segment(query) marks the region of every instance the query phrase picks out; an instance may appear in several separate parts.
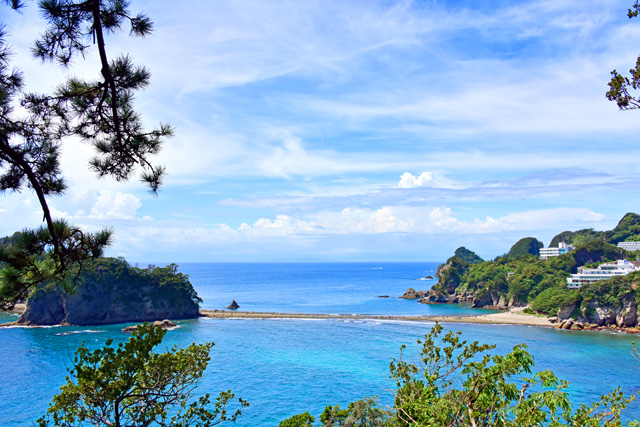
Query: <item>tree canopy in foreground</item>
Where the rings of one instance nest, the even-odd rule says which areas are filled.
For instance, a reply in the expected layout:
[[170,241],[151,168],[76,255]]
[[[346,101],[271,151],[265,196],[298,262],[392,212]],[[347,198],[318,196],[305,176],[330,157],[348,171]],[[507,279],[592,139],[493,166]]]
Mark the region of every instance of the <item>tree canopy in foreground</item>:
[[[34,191],[42,209],[44,226],[36,230],[24,230],[24,239],[19,240],[10,252],[0,251],[0,262],[5,265],[1,278],[0,306],[6,308],[25,298],[34,287],[47,280],[66,281],[72,288],[77,278],[69,276],[69,267],[101,255],[104,248],[110,244],[111,231],[107,230],[94,234],[84,232],[81,228],[53,218],[46,197],[63,194],[66,185],[59,161],[63,141],[74,137],[92,145],[96,151],[88,166],[100,177],[110,176],[119,181],[127,181],[139,170],[140,178],[155,194],[162,182],[165,167],[152,165],[149,158],[159,152],[164,138],[173,134],[170,126],[161,124],[158,129],[147,131],[133,105],[134,93],[149,84],[150,72],[143,67],[134,66],[128,54],[111,59],[107,53],[105,38],[107,34],[118,32],[128,23],[131,35],[142,37],[150,34],[153,28],[151,20],[144,14],[130,15],[128,0],[41,0],[38,6],[48,26],[35,43],[32,51],[35,57],[45,62],[54,62],[65,68],[70,67],[74,60],[82,58],[94,46],[100,59],[99,79],[88,80],[72,77],[48,94],[27,93],[22,73],[10,67],[11,52],[4,29],[0,23],[0,192],[16,192],[26,188]],[[1,1],[15,10],[25,6],[16,0]]]
[[[549,369],[532,375],[534,360],[524,344],[518,345],[505,355],[492,355],[487,353],[496,346],[461,340],[460,331],[443,333],[443,327],[437,323],[428,334],[419,342],[420,350],[409,363],[404,356],[406,346],[401,347],[401,358],[390,363],[390,377],[395,383],[393,407],[386,411],[377,408],[375,400],[365,399],[349,406],[347,410],[328,406],[320,417],[322,427],[353,426],[384,427],[392,426],[413,427],[602,427],[640,426],[637,421],[623,423],[621,412],[636,396],[625,397],[618,388],[591,405],[573,405],[566,390],[568,383],[557,378]],[[287,427],[313,426],[313,418],[308,413],[285,420]]]
[[[167,331],[144,323],[134,331],[129,341],[114,347],[109,339],[103,348],[91,351],[83,345],[76,351],[73,366],[59,394],[55,396],[45,416],[38,420],[38,426],[115,426],[119,427],[168,426],[182,427],[193,426],[209,427],[225,421],[234,421],[241,415],[241,408],[229,414],[227,407],[234,399],[234,395],[230,390],[221,392],[213,404],[208,394],[192,400],[194,390],[202,379],[210,359],[209,353],[214,343],[193,344],[184,349],[179,349],[175,346],[165,353],[156,353],[152,350],[161,343]],[[246,401],[238,399],[239,408],[249,406]]]

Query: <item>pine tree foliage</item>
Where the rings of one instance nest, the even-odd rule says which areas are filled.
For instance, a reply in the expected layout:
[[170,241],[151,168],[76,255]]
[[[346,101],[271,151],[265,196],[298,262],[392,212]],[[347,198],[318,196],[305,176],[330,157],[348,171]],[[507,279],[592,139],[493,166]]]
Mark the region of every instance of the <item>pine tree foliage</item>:
[[[49,94],[27,93],[22,74],[10,67],[11,52],[4,29],[0,29],[0,192],[20,191],[26,188],[35,192],[42,209],[46,230],[25,230],[26,234],[43,240],[13,249],[14,254],[20,253],[30,259],[49,258],[47,269],[30,262],[24,267],[15,256],[2,254],[0,261],[14,268],[3,274],[0,303],[5,309],[28,294],[30,287],[48,280],[69,281],[69,268],[87,258],[98,256],[109,242],[109,229],[96,234],[85,233],[79,228],[53,218],[46,197],[61,195],[67,187],[58,160],[65,138],[78,137],[95,148],[95,155],[90,161],[90,168],[100,177],[110,176],[119,181],[129,180],[136,173],[155,195],[161,185],[165,170],[163,166],[153,165],[149,159],[160,151],[163,140],[174,132],[169,125],[162,124],[156,129],[146,131],[133,105],[136,92],[149,84],[150,73],[146,68],[135,66],[128,55],[108,59],[105,36],[122,30],[128,25],[131,36],[146,37],[154,29],[151,21],[145,14],[131,15],[129,11],[130,2],[123,0],[41,0],[38,5],[48,26],[32,48],[34,56],[45,62],[54,62],[67,69],[75,59],[82,59],[89,49],[96,49],[100,59],[100,77],[92,81],[72,77]],[[19,0],[3,0],[4,4],[15,10],[25,6]]]
[[[609,84],[609,90],[606,95],[609,100],[617,103],[618,107],[622,110],[636,109],[640,108],[640,98],[632,93],[640,87],[640,57],[638,57],[635,66],[629,70],[630,77],[626,77],[620,74],[615,70],[611,71],[612,78]],[[628,10],[628,16],[630,19],[636,17],[640,14],[640,1],[636,1],[630,10]]]

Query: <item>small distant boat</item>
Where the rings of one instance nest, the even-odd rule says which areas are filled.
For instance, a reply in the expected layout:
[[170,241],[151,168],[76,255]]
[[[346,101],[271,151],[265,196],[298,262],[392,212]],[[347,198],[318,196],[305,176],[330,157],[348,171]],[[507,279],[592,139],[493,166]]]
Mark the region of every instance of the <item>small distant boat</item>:
[[384,268],[380,267],[376,267],[371,269],[375,270],[381,270]]

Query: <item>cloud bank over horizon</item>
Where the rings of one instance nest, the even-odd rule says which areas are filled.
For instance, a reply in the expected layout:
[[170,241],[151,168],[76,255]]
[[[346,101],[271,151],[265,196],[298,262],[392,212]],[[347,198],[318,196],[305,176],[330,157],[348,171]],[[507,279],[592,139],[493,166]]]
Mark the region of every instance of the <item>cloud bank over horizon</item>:
[[[150,196],[140,183],[97,179],[86,167],[92,148],[75,140],[65,142],[61,166],[70,185],[64,196],[50,199],[56,215],[92,229],[113,226],[117,240],[109,253],[143,261],[378,260],[445,260],[457,246],[467,245],[490,259],[505,252],[520,237],[533,236],[547,242],[558,232],[583,228],[610,229],[627,212],[638,212],[640,112],[620,112],[604,97],[611,69],[628,70],[640,53],[640,22],[626,18],[629,1],[536,0],[507,2],[327,1],[224,0],[214,3],[198,0],[185,7],[147,0],[135,0],[131,10],[146,12],[156,24],[152,37],[133,39],[125,33],[109,38],[109,54],[126,53],[153,73],[150,86],[136,101],[146,123],[170,122],[177,131],[158,157],[169,173],[158,197]],[[65,77],[65,71],[33,60],[29,48],[44,26],[34,3],[19,13],[0,7],[0,19],[6,26],[15,65],[23,71],[28,91],[48,92]],[[27,191],[0,195],[0,236],[42,223],[35,195]],[[71,65],[69,74],[90,77],[99,72],[96,53]]]

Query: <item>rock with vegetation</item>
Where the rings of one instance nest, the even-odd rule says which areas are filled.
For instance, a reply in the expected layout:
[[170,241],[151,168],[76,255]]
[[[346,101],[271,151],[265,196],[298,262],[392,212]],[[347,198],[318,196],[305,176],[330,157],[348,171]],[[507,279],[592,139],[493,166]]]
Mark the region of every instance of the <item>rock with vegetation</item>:
[[448,294],[453,294],[456,290],[464,281],[471,266],[485,262],[478,255],[464,247],[460,247],[455,251],[454,256],[450,257],[445,264],[441,265],[437,268],[436,275],[438,278],[438,283],[432,289],[435,291]]
[[186,275],[178,272],[175,263],[165,267],[136,268],[131,266],[122,258],[101,258],[87,264],[79,276],[82,284],[72,292],[66,292],[63,286],[51,283],[34,291],[27,302],[25,311],[18,320],[18,324],[37,325],[89,325],[152,321],[167,319],[182,319],[198,317],[200,300]]
[[614,245],[623,241],[636,241],[640,240],[640,215],[633,213],[626,213],[614,229],[609,231],[595,231],[592,229],[584,229],[573,232],[567,231],[560,233],[553,238],[549,246],[552,247],[558,247],[559,242],[565,242],[574,246],[584,245],[593,241],[605,241]]
[[598,264],[607,261],[612,261],[619,260],[624,258],[624,251],[616,246],[612,244],[599,240],[593,240],[581,246],[576,247],[572,254],[576,262],[575,267],[573,272],[576,272],[578,267],[584,266],[588,264]]
[[[625,252],[609,242],[621,239],[632,239],[637,231],[640,220],[640,216],[630,213],[625,215],[613,231],[597,232],[590,230],[581,230],[577,232],[563,232],[555,237],[554,241],[564,241],[570,243],[582,242],[571,252],[542,261],[536,256],[543,244],[533,237],[522,239],[515,244],[507,254],[490,261],[470,264],[456,254],[438,268],[438,283],[434,285],[428,297],[420,301],[428,303],[455,301],[449,296],[456,295],[462,301],[471,301],[474,308],[506,308],[530,305],[533,311],[550,315],[557,315],[560,310],[565,310],[573,304],[578,302],[578,293],[567,289],[566,278],[583,266],[594,267],[601,263],[624,259]],[[599,311],[594,308],[588,312],[599,312],[599,318],[581,317],[588,324],[592,319],[595,323],[627,325],[633,323],[633,317],[630,313],[634,308],[628,303],[620,302],[619,306],[609,309],[615,314],[604,316],[602,307]],[[576,316],[572,308],[566,317]]]
[[515,244],[511,248],[507,255],[510,258],[516,258],[522,256],[526,256],[533,255],[538,256],[540,252],[540,249],[544,247],[543,243],[535,238],[531,237],[527,237],[522,239],[521,239]]
[[[479,264],[485,261],[474,252],[464,247],[460,247],[454,252],[454,256],[470,264]],[[450,258],[447,262],[452,259]]]

